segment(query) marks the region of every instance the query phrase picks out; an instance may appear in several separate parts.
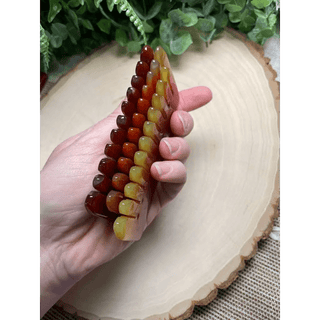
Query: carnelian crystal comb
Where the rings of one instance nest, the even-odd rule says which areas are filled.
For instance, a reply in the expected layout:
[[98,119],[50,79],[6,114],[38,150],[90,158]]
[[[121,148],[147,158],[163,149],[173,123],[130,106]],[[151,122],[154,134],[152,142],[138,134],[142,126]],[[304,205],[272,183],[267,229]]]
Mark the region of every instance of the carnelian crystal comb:
[[118,116],[116,122],[117,128],[112,130],[110,134],[111,143],[107,144],[104,151],[106,157],[102,159],[98,165],[99,174],[94,177],[92,185],[95,190],[90,192],[85,201],[85,209],[94,216],[105,218],[112,221],[114,233],[118,239],[125,241],[132,241],[139,240],[144,229],[145,217],[143,217],[147,208],[151,182],[150,169],[153,162],[161,160],[159,153],[159,143],[162,138],[170,135],[170,118],[173,111],[177,108],[179,101],[179,95],[168,58],[163,48],[159,47],[154,51],[149,45],[143,47],[140,57],[135,69],[136,74],[132,76],[131,85],[127,90],[126,95],[127,99],[121,105],[122,114]]

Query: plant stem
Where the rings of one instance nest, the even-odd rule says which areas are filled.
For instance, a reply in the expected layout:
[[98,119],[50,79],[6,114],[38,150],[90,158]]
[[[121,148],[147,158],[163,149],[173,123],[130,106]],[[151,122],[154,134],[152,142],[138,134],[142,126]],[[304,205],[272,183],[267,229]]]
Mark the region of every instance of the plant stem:
[[106,14],[101,6],[102,5],[99,5],[99,9],[101,13],[105,18],[109,19],[114,26],[118,28],[124,29],[129,31],[129,28],[122,24],[120,24],[115,21]]

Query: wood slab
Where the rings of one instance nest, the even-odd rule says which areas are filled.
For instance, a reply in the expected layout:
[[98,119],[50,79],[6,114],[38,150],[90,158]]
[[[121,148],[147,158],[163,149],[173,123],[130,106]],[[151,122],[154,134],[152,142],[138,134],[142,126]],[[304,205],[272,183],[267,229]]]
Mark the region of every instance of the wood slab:
[[[238,271],[244,267],[244,260],[253,256],[257,249],[257,242],[271,232],[273,218],[277,217],[279,196],[279,86],[275,79],[276,75],[266,59],[260,46],[246,41],[244,37],[230,30],[206,48],[202,41],[196,41],[182,56],[170,58],[177,85],[180,90],[199,85],[206,85],[213,91],[213,99],[207,106],[193,112],[195,127],[187,139],[192,151],[186,164],[188,169],[188,180],[182,191],[174,201],[168,205],[146,231],[142,238],[118,257],[89,274],[73,287],[58,303],[71,313],[75,312],[88,319],[184,319],[190,316],[196,304],[205,305],[215,298],[218,288],[226,288],[237,276]],[[124,97],[139,56],[129,57],[121,53],[118,45],[110,45],[96,52],[78,65],[76,69],[61,79],[41,102],[41,167],[58,143],[99,121],[113,111]]]

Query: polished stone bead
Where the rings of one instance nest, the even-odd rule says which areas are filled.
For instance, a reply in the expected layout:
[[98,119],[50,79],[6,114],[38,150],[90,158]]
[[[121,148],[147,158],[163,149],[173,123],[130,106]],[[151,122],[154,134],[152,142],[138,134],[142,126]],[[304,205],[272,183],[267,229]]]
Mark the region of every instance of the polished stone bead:
[[123,173],[115,173],[112,178],[112,187],[116,190],[123,192],[124,190],[125,185],[130,182],[129,176]]
[[147,62],[139,61],[136,66],[136,75],[142,77],[144,79],[146,79],[147,72],[148,72],[150,68],[149,69],[149,64],[145,63]]
[[93,182],[93,186],[94,188],[102,193],[107,193],[111,190],[112,184],[112,182],[110,178],[104,175],[100,174],[99,174],[95,176]]
[[118,115],[116,122],[118,127],[122,129],[127,130],[131,125],[131,118],[130,116],[122,115]]
[[123,129],[117,128],[119,129],[113,129],[111,132],[110,136],[111,140],[114,144],[118,144],[121,145],[126,141],[127,135],[127,131]]
[[106,203],[108,210],[115,213],[119,213],[119,204],[124,198],[124,194],[118,191],[112,190],[108,193],[108,194],[106,198]]
[[120,157],[117,162],[117,167],[119,171],[128,175],[130,171],[130,169],[134,164],[133,160],[128,158],[122,157]]
[[122,148],[122,152],[123,156],[129,158],[133,160],[135,152],[139,150],[138,149],[137,145],[131,142],[127,142],[123,144]]
[[132,126],[140,129],[141,131],[143,128],[144,123],[146,120],[146,116],[140,113],[134,113],[132,117]]
[[153,58],[154,54],[153,49],[148,45],[146,45],[142,48],[140,56],[140,60],[146,62],[147,64],[151,64],[150,63]]
[[105,155],[112,158],[116,160],[120,157],[122,150],[122,146],[117,144],[107,144],[104,151]]
[[112,177],[112,176],[114,173],[116,168],[116,164],[117,164],[115,159],[108,157],[101,159],[100,164],[99,162],[98,170],[102,173],[108,177]]
[[145,81],[142,77],[135,75],[133,76],[132,77],[131,82],[131,86],[139,90],[140,92],[142,88],[142,87],[145,83]]
[[138,128],[131,127],[128,129],[127,136],[128,141],[129,141],[133,143],[138,144],[139,139],[142,135],[142,130],[141,130]]

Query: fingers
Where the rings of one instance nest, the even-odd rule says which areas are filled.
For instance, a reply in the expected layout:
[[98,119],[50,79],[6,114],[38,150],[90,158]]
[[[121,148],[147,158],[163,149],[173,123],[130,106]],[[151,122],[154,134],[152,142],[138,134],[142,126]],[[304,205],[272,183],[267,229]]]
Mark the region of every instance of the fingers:
[[183,137],[187,135],[192,131],[194,124],[192,116],[187,112],[185,111],[180,110],[173,112],[173,113],[170,120],[170,125],[172,133],[177,136],[181,136]]
[[203,106],[209,102],[212,98],[212,94],[211,90],[207,87],[203,86],[197,86],[199,87],[194,87],[189,89],[183,90],[180,93],[180,100],[178,110],[191,111],[199,108]]
[[178,137],[174,137],[170,138],[163,138],[160,143],[159,148],[159,150],[161,157],[167,160],[176,160],[185,161],[188,157],[190,153],[190,148],[188,144],[185,140],[185,139]]
[[173,160],[169,161],[161,161],[155,162],[152,164],[150,172],[151,172],[152,177],[156,180],[160,182],[179,183],[185,183],[186,181],[187,174],[186,172],[186,168],[183,164],[183,163],[177,160]]

